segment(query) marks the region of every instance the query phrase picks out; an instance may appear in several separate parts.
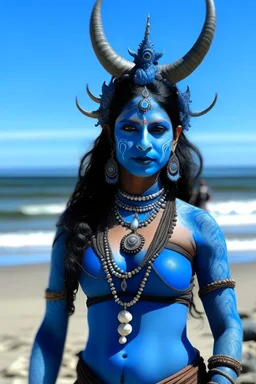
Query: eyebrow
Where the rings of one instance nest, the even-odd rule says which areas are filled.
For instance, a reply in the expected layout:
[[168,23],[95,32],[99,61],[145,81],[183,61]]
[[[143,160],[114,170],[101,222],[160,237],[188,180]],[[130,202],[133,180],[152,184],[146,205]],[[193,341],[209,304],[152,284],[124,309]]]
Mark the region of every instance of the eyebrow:
[[[123,124],[129,124],[134,123],[138,125],[142,125],[144,121],[136,118],[132,118],[130,119],[126,119],[120,120],[118,124],[122,123]],[[152,121],[147,121],[148,126],[149,125],[158,124],[168,124],[169,127],[170,125],[170,123],[166,120],[150,120]]]

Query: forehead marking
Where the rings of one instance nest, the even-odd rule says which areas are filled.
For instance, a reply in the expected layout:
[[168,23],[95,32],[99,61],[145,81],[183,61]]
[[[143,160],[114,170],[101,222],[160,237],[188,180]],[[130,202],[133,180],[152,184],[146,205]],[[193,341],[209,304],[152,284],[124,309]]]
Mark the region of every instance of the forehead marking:
[[140,96],[137,96],[125,105],[123,110],[117,119],[116,124],[122,121],[132,121],[138,124],[145,124],[145,119],[148,124],[154,123],[158,121],[167,122],[165,123],[171,124],[168,114],[158,102],[152,98],[151,105],[151,109],[146,112],[140,110],[138,105],[141,100]]

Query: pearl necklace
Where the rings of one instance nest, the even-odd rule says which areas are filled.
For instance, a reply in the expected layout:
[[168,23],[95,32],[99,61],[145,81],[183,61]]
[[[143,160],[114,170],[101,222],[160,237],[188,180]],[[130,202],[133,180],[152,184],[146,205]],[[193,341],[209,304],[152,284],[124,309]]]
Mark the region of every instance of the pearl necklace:
[[[118,319],[120,323],[117,330],[120,336],[119,341],[120,344],[125,344],[127,341],[127,337],[132,331],[132,327],[131,323],[133,316],[127,308],[131,307],[138,302],[143,292],[152,269],[152,265],[161,252],[173,232],[174,227],[176,223],[175,201],[169,201],[166,210],[164,211],[153,240],[141,264],[131,271],[127,273],[118,267],[113,258],[110,246],[108,240],[108,225],[103,234],[100,230],[97,237],[92,235],[92,242],[94,249],[99,257],[109,285],[114,301],[123,308],[118,314]],[[145,272],[137,293],[129,302],[124,302],[119,298],[118,293],[114,284],[112,276],[123,279],[121,286],[122,290],[126,290],[127,286],[126,280],[131,278],[142,270],[145,266]],[[124,283],[125,280],[126,285]]]
[[[113,282],[112,274],[117,277],[121,277],[130,278],[137,273],[143,268],[139,266],[134,270],[130,272],[122,274],[118,274],[114,271],[113,266],[109,258],[106,260],[102,259],[102,266],[107,278],[110,288],[111,292],[116,303],[124,308],[121,312],[118,313],[118,319],[120,323],[117,329],[120,336],[119,341],[120,344],[125,344],[127,341],[126,335],[127,337],[132,331],[132,325],[128,323],[132,321],[133,315],[126,309],[136,304],[139,300],[144,290],[147,281],[150,274],[152,270],[152,264],[158,256],[158,254],[155,254],[151,261],[149,261],[143,278],[139,286],[137,294],[128,302],[123,302],[119,297]],[[122,285],[121,283],[122,290],[126,290],[127,286],[126,280],[123,280]],[[104,240],[104,246],[106,254],[109,252],[109,248],[106,242]]]
[[116,218],[120,225],[126,228],[131,230],[131,232],[123,237],[120,244],[121,250],[125,253],[134,255],[141,251],[145,243],[145,237],[141,234],[137,233],[138,228],[146,227],[152,222],[158,213],[160,209],[165,207],[166,191],[161,198],[155,203],[152,212],[144,221],[140,222],[139,220],[138,213],[136,212],[133,219],[131,223],[125,221],[122,217],[117,208],[117,203],[115,203],[114,214]]
[[144,264],[139,265],[134,269],[132,271],[126,272],[120,268],[118,266],[114,260],[114,259],[111,252],[108,240],[107,232],[105,232],[104,237],[104,244],[105,260],[107,264],[109,272],[115,277],[123,280],[121,284],[122,291],[126,291],[127,287],[127,282],[125,281],[131,278],[140,272],[144,266]]
[[153,203],[143,206],[137,206],[129,205],[124,203],[117,197],[115,202],[116,206],[116,207],[121,208],[127,211],[132,212],[141,213],[145,213],[151,211],[156,208],[159,204],[160,201],[162,202],[161,207],[164,208],[165,208],[164,199],[159,199],[161,200],[159,201],[155,201],[157,202]]
[[121,190],[118,191],[118,193],[126,199],[132,201],[144,202],[145,201],[153,200],[158,197],[164,192],[164,188],[162,188],[162,189],[153,194],[152,194],[145,196],[134,196],[127,193]]

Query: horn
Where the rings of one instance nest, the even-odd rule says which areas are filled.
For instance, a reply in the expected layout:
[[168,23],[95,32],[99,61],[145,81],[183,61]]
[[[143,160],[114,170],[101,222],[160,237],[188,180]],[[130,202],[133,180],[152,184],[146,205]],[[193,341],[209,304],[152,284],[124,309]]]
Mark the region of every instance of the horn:
[[104,68],[108,72],[113,76],[118,78],[125,73],[129,72],[134,66],[134,63],[124,59],[115,52],[106,39],[102,24],[101,11],[102,0],[97,0],[92,12],[90,24],[90,35],[93,48],[96,55],[99,61]]
[[83,109],[79,104],[77,98],[76,99],[76,105],[80,112],[86,116],[92,118],[99,119],[100,117],[100,113],[97,109],[97,111],[89,112]]
[[203,116],[203,115],[208,113],[215,105],[217,101],[218,95],[216,92],[215,97],[213,101],[209,107],[201,112],[190,112],[190,116],[194,117],[198,117]]
[[101,98],[98,98],[93,95],[90,91],[88,84],[87,83],[86,88],[87,92],[90,98],[95,102],[100,104],[101,102]]
[[135,54],[137,53],[133,51],[129,48],[128,47],[128,52],[131,56],[135,58],[137,54]]
[[205,22],[203,28],[199,37],[195,44],[185,56],[173,63],[168,65],[163,65],[159,67],[159,69],[164,78],[168,79],[171,83],[175,84],[189,76],[201,63],[205,57],[212,43],[215,32],[216,26],[216,13],[215,9],[214,0],[206,0],[206,5],[207,9]]

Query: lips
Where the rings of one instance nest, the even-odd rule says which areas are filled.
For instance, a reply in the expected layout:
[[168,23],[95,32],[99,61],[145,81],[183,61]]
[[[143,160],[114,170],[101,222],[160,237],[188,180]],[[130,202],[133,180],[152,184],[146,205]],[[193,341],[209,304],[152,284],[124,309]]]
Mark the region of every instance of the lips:
[[138,164],[147,165],[154,161],[152,158],[148,157],[137,157],[132,159],[138,163]]

